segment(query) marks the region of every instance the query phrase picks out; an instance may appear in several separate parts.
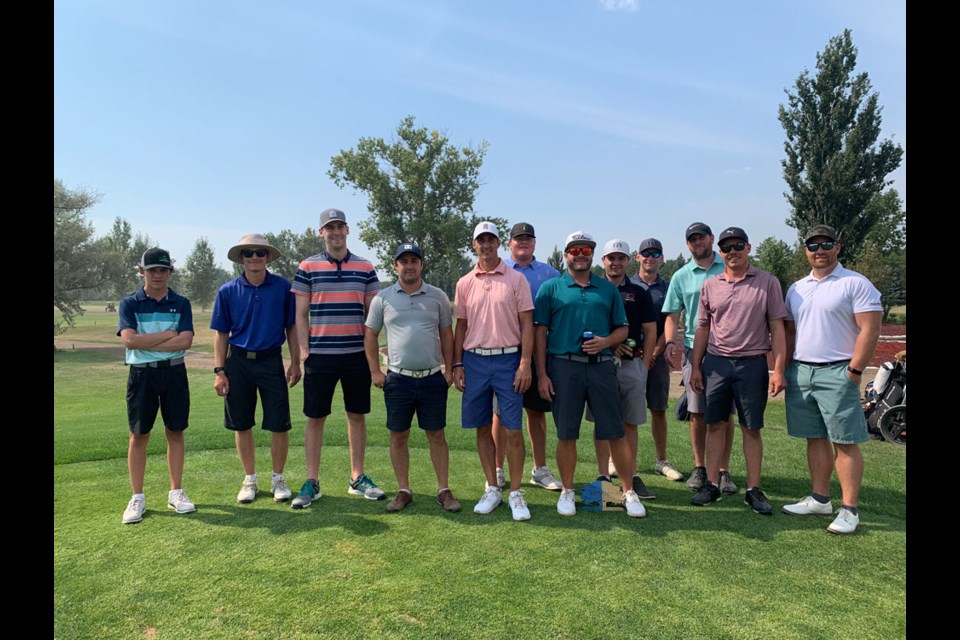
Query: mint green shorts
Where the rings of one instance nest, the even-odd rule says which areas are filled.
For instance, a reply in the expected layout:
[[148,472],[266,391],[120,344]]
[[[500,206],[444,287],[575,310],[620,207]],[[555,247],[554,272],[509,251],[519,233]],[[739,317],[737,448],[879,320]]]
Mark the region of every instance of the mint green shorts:
[[802,438],[824,438],[839,444],[858,444],[869,439],[858,385],[851,381],[846,371],[848,362],[825,365],[815,365],[801,364],[794,361],[787,367],[786,374],[787,387],[785,393],[787,430],[789,435]]

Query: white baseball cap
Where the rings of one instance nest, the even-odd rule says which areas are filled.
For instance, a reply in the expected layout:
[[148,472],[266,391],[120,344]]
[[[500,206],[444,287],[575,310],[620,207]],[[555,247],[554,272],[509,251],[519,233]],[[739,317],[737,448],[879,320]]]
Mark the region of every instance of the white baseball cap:
[[629,244],[626,241],[618,239],[614,239],[605,243],[601,257],[605,257],[614,253],[621,253],[627,256],[631,256]]
[[596,247],[596,243],[591,235],[581,230],[578,230],[567,236],[565,247],[565,251],[570,248],[571,245],[576,244],[584,244],[594,248]]
[[481,234],[488,233],[494,235],[499,241],[499,232],[495,224],[489,221],[482,221],[474,228],[473,239],[476,240]]

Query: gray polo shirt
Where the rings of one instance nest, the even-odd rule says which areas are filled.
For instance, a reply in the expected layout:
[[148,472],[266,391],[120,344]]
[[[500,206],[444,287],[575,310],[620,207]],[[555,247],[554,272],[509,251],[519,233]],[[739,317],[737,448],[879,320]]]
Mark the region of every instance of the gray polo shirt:
[[398,283],[380,291],[372,301],[365,325],[375,331],[380,331],[385,325],[387,334],[388,365],[413,370],[433,369],[441,364],[441,357],[438,327],[450,327],[452,323],[450,302],[447,296],[441,289],[425,283],[415,292],[409,295]]

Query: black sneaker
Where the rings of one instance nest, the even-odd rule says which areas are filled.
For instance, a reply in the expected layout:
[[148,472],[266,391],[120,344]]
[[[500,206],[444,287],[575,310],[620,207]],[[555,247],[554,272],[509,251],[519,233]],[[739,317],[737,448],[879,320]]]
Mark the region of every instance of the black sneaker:
[[706,482],[697,492],[692,499],[692,504],[696,506],[704,506],[713,502],[720,501],[722,497],[719,487],[708,482]]
[[657,496],[647,488],[642,480],[638,475],[634,475],[632,485],[633,489],[641,500],[653,500]]
[[758,487],[754,487],[746,492],[744,501],[746,505],[750,506],[754,512],[763,515],[772,515],[773,509],[767,500],[765,495]]
[[612,484],[612,480],[611,476],[602,474],[597,477],[596,481],[604,481],[611,482]]
[[700,466],[694,467],[690,477],[686,483],[687,487],[695,491],[700,489],[707,484],[707,476],[705,467]]

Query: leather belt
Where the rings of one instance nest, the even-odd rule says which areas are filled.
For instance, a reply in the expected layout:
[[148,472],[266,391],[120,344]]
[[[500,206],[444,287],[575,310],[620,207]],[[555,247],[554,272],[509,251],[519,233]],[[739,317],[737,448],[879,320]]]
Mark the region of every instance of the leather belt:
[[260,351],[251,351],[231,345],[229,355],[245,359],[252,360],[268,358],[282,355],[282,347],[278,347]]
[[560,358],[578,362],[593,364],[608,361],[613,359],[612,356],[603,355],[585,356],[581,356],[576,354],[568,353],[567,354],[557,355],[553,356]]
[[140,368],[166,368],[184,364],[184,357],[180,357],[169,360],[154,361],[147,363],[130,364],[131,367]]
[[822,367],[835,366],[843,364],[847,364],[851,361],[849,359],[847,360],[836,361],[830,362],[818,363],[802,361],[798,360],[793,361],[797,363],[813,367]]

